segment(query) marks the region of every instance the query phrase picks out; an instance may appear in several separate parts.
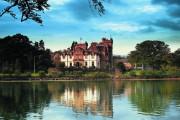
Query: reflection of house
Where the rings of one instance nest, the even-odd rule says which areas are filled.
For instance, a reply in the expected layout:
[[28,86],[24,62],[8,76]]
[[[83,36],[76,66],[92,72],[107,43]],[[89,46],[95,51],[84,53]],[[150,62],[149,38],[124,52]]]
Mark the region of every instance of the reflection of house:
[[99,91],[97,91],[96,87],[94,90],[89,88],[87,88],[85,92],[84,99],[86,102],[93,103],[97,103],[95,102],[99,101],[100,97],[99,99],[100,96]]
[[64,93],[61,97],[60,99],[61,103],[65,104],[65,105],[73,107],[74,109],[75,110],[81,112],[79,111],[84,111],[85,108],[90,107],[90,108],[95,110],[98,104],[100,94],[98,90],[97,92],[97,89],[87,88],[86,90],[76,91],[77,90],[67,88]]
[[[107,93],[109,92],[103,90],[99,88],[95,85],[90,86],[85,88],[73,87],[66,84],[60,84],[62,85],[61,87],[58,85],[53,84],[49,84],[48,88],[50,92],[51,90],[52,95],[52,99],[57,101],[61,104],[65,106],[72,107],[74,112],[90,113],[95,115],[112,116],[113,112],[112,111],[112,96],[111,92]],[[62,91],[58,88],[64,88]]]
[[71,48],[69,48],[63,51],[57,51],[52,54],[52,58],[53,62],[57,65],[61,62],[65,63],[65,66],[68,67],[73,67],[71,66],[78,67],[85,67],[89,68],[91,67],[100,68],[104,68],[102,69],[108,68],[112,66],[112,58],[113,42],[112,37],[109,41],[107,38],[102,38],[102,41],[98,43],[96,42],[92,42],[90,46],[88,47],[88,42],[82,43],[73,42]]

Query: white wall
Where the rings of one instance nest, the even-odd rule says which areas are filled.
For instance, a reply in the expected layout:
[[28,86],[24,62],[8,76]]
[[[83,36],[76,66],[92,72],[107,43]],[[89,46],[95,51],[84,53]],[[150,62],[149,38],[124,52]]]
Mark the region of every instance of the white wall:
[[[85,62],[87,62],[87,67],[89,67],[87,68],[92,67],[92,62],[94,62],[94,65],[96,68],[100,68],[100,59],[98,55],[94,55],[94,57],[91,55],[87,55],[87,59],[84,55],[84,65],[85,67]],[[70,67],[70,63],[72,63],[72,66],[74,66],[73,57],[74,56],[70,57],[70,55],[65,55],[65,56],[64,58],[62,54],[61,56],[61,61],[59,62],[64,62],[66,67]]]
[[72,63],[72,67],[74,65],[73,62],[73,55],[71,58],[69,55],[65,55],[65,56],[64,58],[62,54],[61,57],[61,62],[64,62],[66,67],[70,67],[70,63]]
[[88,55],[86,59],[85,55],[84,58],[85,62],[87,62],[87,67],[89,67],[87,68],[92,67],[92,62],[94,62],[94,66],[97,68],[100,68],[100,60],[98,55],[94,55],[94,58],[92,55]]

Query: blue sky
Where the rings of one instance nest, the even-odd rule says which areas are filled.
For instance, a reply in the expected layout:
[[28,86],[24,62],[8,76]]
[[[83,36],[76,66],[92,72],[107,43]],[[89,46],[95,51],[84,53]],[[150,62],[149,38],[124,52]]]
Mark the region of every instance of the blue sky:
[[[82,38],[82,41],[88,41],[89,43],[93,41],[100,41],[102,37],[108,37],[112,36],[114,40],[114,54],[119,55],[127,55],[130,51],[135,49],[135,45],[145,40],[160,40],[164,41],[169,44],[172,51],[173,51],[180,47],[180,0],[105,0],[104,6],[106,10],[104,16],[99,16],[97,12],[89,6],[88,0],[49,0],[49,4],[51,5],[50,10],[45,11],[42,15],[43,21],[43,27],[31,20],[20,23],[20,19],[15,19],[7,14],[0,18],[0,37],[21,33],[28,36],[32,41],[37,41],[41,40],[41,39],[45,41],[45,45],[53,51],[61,49],[65,49],[71,45],[72,41],[79,41],[80,37]],[[9,4],[1,0],[0,5],[0,11]],[[18,14],[18,10],[16,13]]]

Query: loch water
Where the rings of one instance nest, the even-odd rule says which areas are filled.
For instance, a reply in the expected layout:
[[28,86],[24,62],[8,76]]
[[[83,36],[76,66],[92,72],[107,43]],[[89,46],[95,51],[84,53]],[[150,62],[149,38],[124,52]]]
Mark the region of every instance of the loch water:
[[78,81],[44,82],[0,82],[0,120],[180,120],[180,81],[165,80],[147,81],[131,81],[108,80],[104,81]]

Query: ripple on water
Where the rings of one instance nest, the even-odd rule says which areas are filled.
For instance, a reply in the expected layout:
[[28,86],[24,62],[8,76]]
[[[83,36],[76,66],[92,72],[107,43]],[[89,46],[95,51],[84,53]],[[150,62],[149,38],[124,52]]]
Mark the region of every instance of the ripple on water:
[[35,119],[41,120],[42,119],[42,115],[38,113],[28,113],[27,116],[27,118],[30,118],[34,120]]
[[180,104],[179,104],[175,106],[178,108],[180,108]]
[[144,115],[148,116],[146,115],[151,116],[161,116],[161,115],[160,111],[156,111],[154,112],[149,112],[151,113],[145,112],[138,112],[138,114]]

